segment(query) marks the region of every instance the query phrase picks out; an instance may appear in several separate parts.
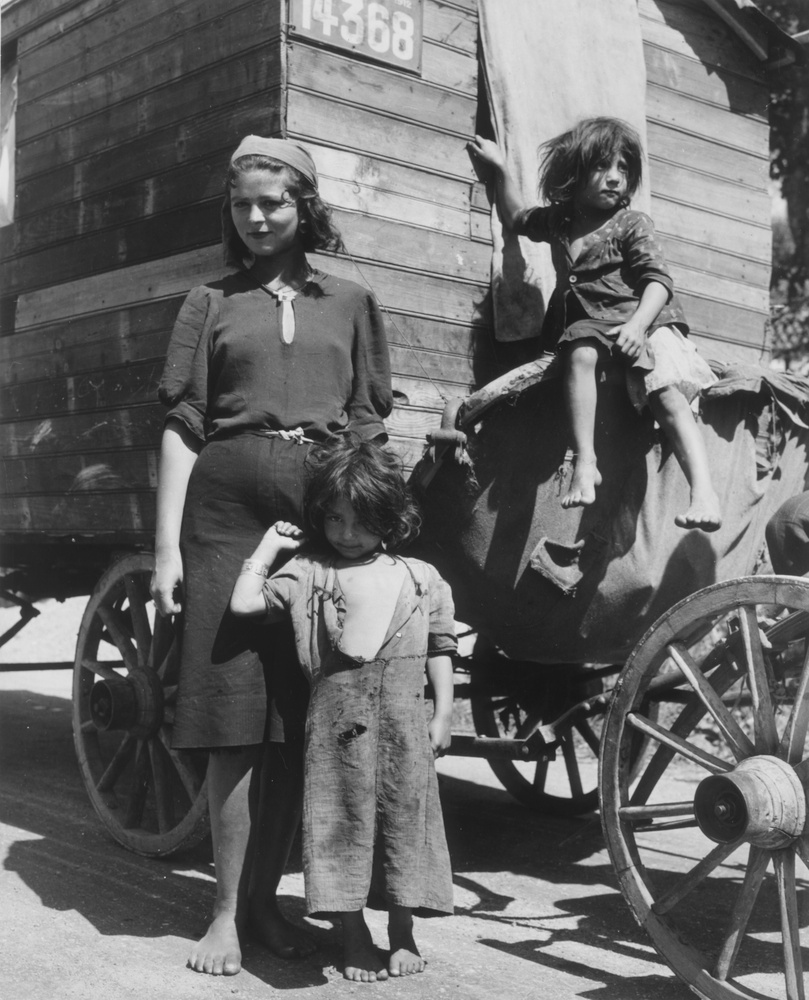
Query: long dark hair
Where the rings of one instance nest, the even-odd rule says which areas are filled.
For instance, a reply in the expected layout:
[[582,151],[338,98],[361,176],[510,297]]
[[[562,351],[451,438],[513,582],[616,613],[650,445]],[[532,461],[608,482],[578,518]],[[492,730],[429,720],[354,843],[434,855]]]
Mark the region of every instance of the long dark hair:
[[296,200],[299,220],[299,236],[303,250],[307,252],[322,250],[338,252],[345,250],[340,232],[333,221],[331,208],[322,200],[316,188],[295,168],[267,156],[252,153],[240,157],[230,166],[226,177],[225,196],[222,208],[222,223],[225,264],[232,267],[245,267],[252,263],[253,255],[238,235],[231,216],[231,192],[241,174],[250,170],[262,170],[281,178],[290,197]]
[[404,479],[399,458],[387,448],[372,441],[364,440],[352,433],[335,438],[323,445],[312,448],[307,459],[307,483],[304,500],[304,511],[310,536],[319,545],[328,547],[324,531],[324,521],[330,507],[338,500],[348,501],[365,529],[381,537],[388,551],[400,548],[417,537],[421,522],[417,505]]
[[539,172],[539,194],[549,204],[571,203],[577,191],[587,180],[591,172],[601,164],[612,161],[616,155],[623,155],[628,166],[626,204],[639,187],[642,179],[643,153],[640,137],[634,128],[619,118],[599,117],[580,121],[575,127],[549,140],[540,147],[542,154]]

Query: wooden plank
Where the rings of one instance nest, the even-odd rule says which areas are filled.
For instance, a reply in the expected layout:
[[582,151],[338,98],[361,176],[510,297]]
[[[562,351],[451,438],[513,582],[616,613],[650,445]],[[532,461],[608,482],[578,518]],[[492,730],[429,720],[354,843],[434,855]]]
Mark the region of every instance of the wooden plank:
[[79,160],[58,165],[47,173],[19,183],[19,197],[26,212],[97,194],[101,195],[118,187],[140,180],[147,182],[161,172],[197,160],[220,158],[219,174],[224,175],[229,155],[246,131],[261,130],[262,134],[277,134],[281,129],[282,97],[279,87],[231,105],[225,105],[140,137],[135,131],[130,140],[119,145],[101,150]]
[[646,113],[648,119],[711,140],[721,136],[722,144],[747,153],[752,151],[764,156],[768,155],[769,145],[769,130],[766,123],[755,118],[736,114],[729,114],[725,109],[697,100],[650,83],[646,92]]
[[431,0],[426,0],[424,6],[423,31],[425,38],[445,46],[465,52],[477,58],[477,43],[478,23],[476,5],[470,2],[463,10],[461,5]]
[[25,46],[24,53],[26,85],[39,95],[52,93],[81,78],[99,73],[155,45],[175,40],[185,32],[190,31],[226,13],[227,7],[223,0],[189,0],[167,4],[161,0],[131,0],[123,4],[119,3],[100,8],[91,16],[71,25],[59,25],[48,38],[41,36],[35,47]]
[[0,389],[0,410],[4,422],[57,416],[62,414],[93,411],[97,413],[120,407],[130,407],[138,403],[151,403],[156,399],[157,387],[164,365],[163,358],[121,367],[113,367],[72,377],[47,379],[19,386],[11,385]]
[[422,80],[468,95],[474,96],[477,90],[478,68],[478,61],[475,56],[466,54],[445,46],[434,44],[426,40],[423,47],[422,60]]
[[153,488],[157,486],[157,451],[124,448],[119,445],[110,451],[73,453],[63,452],[46,456],[23,456],[0,461],[0,474],[4,483],[3,492],[7,495],[34,495],[42,493],[70,494],[80,490],[84,492],[142,488],[147,485]]
[[159,445],[166,409],[159,402],[149,402],[141,405],[98,413],[68,413],[42,419],[37,418],[0,423],[0,454],[9,457],[30,455],[49,456],[80,450],[89,451],[109,451],[124,447],[157,449]]
[[[17,37],[34,31],[38,26],[69,15],[72,9],[82,4],[82,0],[28,0],[3,9],[2,14],[2,35],[4,43],[10,41]],[[114,0],[100,0],[101,6],[108,6]]]
[[123,532],[142,531],[146,539],[154,533],[154,491],[142,492],[129,489],[123,492],[74,493],[67,496],[58,494],[20,497],[0,496],[0,520],[4,533],[46,533],[50,536],[63,538],[81,536],[89,538],[110,539]]
[[705,63],[647,42],[644,46],[644,56],[648,82],[729,110],[736,114],[743,114],[766,122],[769,90],[764,80],[757,80],[726,73],[719,74]]
[[146,304],[118,312],[96,314],[37,330],[0,338],[0,384],[21,384],[47,377],[73,375],[106,367],[165,356],[169,335],[182,301],[181,297]]
[[477,107],[474,95],[454,94],[418,78],[387,68],[363,63],[350,57],[301,44],[291,44],[288,48],[288,81],[292,87],[335,98],[341,102],[389,114],[433,127],[439,130],[468,137],[473,130]]
[[391,369],[398,376],[423,378],[440,383],[450,382],[466,386],[471,388],[475,383],[472,359],[468,357],[434,351],[427,351],[391,344],[390,349]]
[[297,91],[290,87],[287,115],[288,135],[304,142],[313,137],[322,143],[340,149],[356,151],[471,181],[474,177],[472,166],[464,141],[454,135],[448,135],[385,115],[346,105],[338,105],[321,97]]
[[752,347],[761,347],[765,342],[766,333],[765,328],[766,315],[738,308],[726,303],[720,303],[713,299],[698,297],[682,291],[679,296],[682,302],[693,334],[729,343]]
[[[64,33],[93,18],[101,11],[119,4],[122,0],[82,0],[63,11],[53,10],[51,14],[36,24],[32,24],[20,40],[20,52],[26,54],[36,47],[49,42],[53,37],[55,33]],[[167,4],[176,4],[179,0],[167,0]]]
[[704,358],[722,362],[726,364],[737,363],[767,366],[769,360],[769,348],[762,342],[758,344],[738,344],[734,342],[719,340],[709,335],[696,332],[691,334],[690,338]]
[[[469,213],[422,200],[400,195],[367,185],[360,186],[354,182],[323,178],[320,185],[321,195],[335,210],[335,217],[352,252],[368,256],[373,254],[374,236],[370,232],[370,244],[362,248],[353,242],[355,231],[381,226],[394,227],[407,224],[411,230],[419,226],[418,232],[432,230],[450,237],[457,248],[470,246]],[[403,247],[392,247],[379,242],[379,259],[408,256]],[[432,262],[443,263],[431,254],[431,249],[425,246],[424,252],[417,258],[423,266]],[[461,268],[464,263],[459,259],[457,263]],[[470,254],[476,258],[476,254],[470,250]]]
[[769,288],[758,288],[721,278],[715,275],[689,267],[671,266],[671,273],[677,290],[717,301],[736,305],[764,315],[769,315]]
[[769,288],[771,267],[769,261],[761,261],[722,251],[716,248],[667,236],[663,239],[667,260],[672,264],[683,265],[758,288]]
[[686,131],[672,128],[654,121],[648,121],[647,126],[649,153],[657,160],[665,160],[711,174],[728,181],[764,190],[768,187],[769,153],[763,150],[741,151],[723,144],[721,132],[712,140],[690,134]]
[[37,135],[108,107],[113,94],[116,102],[125,100],[143,92],[147,80],[149,88],[154,88],[261,44],[270,49],[277,40],[280,28],[276,9],[269,4],[260,3],[253,8],[240,8],[166,43],[161,42],[147,52],[137,53],[100,73],[67,83],[57,92],[45,99],[37,94],[19,105],[17,123],[17,141],[20,145]]
[[691,4],[685,3],[681,0],[639,0],[638,7],[641,18],[641,28],[643,39],[682,55],[688,56],[714,68],[718,72],[739,75],[760,80],[764,72],[754,55],[722,21],[706,9],[703,3]]
[[764,189],[732,184],[711,174],[706,174],[661,160],[652,159],[650,165],[651,190],[674,202],[683,203],[731,218],[736,218],[757,227],[769,230],[771,226],[772,200],[769,192]]
[[770,260],[771,246],[771,234],[769,229],[716,214],[678,202],[673,202],[656,195],[652,200],[652,216],[655,220],[658,231],[663,235],[700,243],[766,263]]
[[63,165],[133,141],[167,126],[192,121],[259,94],[270,104],[279,103],[275,97],[268,101],[267,91],[280,88],[280,48],[274,45],[255,48],[239,55],[169,81],[161,86],[102,107],[96,112],[39,135],[19,147],[17,157],[17,174],[22,178],[49,171],[57,165]]

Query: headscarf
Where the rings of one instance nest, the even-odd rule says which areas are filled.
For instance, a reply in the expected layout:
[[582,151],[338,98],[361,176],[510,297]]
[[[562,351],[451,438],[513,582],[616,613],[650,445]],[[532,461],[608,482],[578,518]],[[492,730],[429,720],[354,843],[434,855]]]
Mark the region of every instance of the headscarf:
[[309,152],[303,147],[287,139],[267,138],[255,135],[249,135],[244,137],[230,159],[231,167],[241,157],[249,155],[260,155],[274,159],[295,169],[317,190],[318,186],[318,176],[315,164]]

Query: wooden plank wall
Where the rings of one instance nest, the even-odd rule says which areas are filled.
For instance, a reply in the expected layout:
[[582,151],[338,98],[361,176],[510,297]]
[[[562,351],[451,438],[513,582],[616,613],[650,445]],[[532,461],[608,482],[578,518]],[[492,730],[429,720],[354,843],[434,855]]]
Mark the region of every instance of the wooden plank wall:
[[[317,261],[327,270],[371,286],[386,311],[398,402],[388,428],[408,466],[419,457],[426,432],[437,424],[445,398],[466,394],[496,373],[488,322],[490,243],[486,194],[475,180],[465,146],[477,114],[477,21],[475,0],[425,0],[422,73],[420,77],[283,36],[286,3],[277,0],[25,0],[3,16],[4,41],[17,37],[20,77],[17,222],[0,230],[0,281],[16,312],[15,332],[0,338],[0,454],[4,460],[1,532],[148,539],[152,532],[156,452],[163,412],[154,395],[172,323],[187,288],[222,274],[218,241],[222,173],[230,150],[244,133],[286,134],[311,146],[350,253]],[[756,59],[699,0],[640,0],[648,74],[649,137],[653,206],[698,343],[708,357],[754,361],[761,357],[770,263],[766,91]]]
[[647,75],[647,115],[652,214],[664,239],[676,284],[691,324],[693,339],[706,358],[757,364],[769,360],[764,327],[769,311],[769,286],[771,262],[771,201],[768,188],[769,132],[767,117],[768,90],[761,64],[740,39],[699,0],[639,0]]
[[0,453],[3,457],[3,494],[0,498],[0,529],[4,532],[104,538],[150,537],[153,529],[156,458],[163,412],[155,393],[170,330],[186,289],[223,271],[217,245],[224,170],[230,151],[245,132],[279,133],[283,118],[281,75],[282,0],[27,0],[3,15],[3,43],[16,38],[20,80],[17,120],[17,211],[15,224],[0,230],[0,282],[16,313],[14,333],[0,338]]

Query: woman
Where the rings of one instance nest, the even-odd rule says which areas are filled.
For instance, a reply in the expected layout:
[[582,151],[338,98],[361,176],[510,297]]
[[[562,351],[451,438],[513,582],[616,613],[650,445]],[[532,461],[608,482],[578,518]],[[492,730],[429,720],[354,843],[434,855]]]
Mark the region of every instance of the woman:
[[184,613],[184,630],[173,746],[209,749],[208,790],[218,891],[211,925],[191,953],[188,964],[197,971],[230,975],[241,968],[240,936],[248,923],[254,936],[282,957],[299,957],[313,950],[308,938],[281,916],[275,894],[300,817],[303,737],[307,692],[288,625],[263,630],[237,625],[226,609],[240,566],[275,520],[301,521],[304,459],[310,445],[349,429],[366,438],[385,439],[384,419],[392,408],[388,353],[379,308],[368,291],[310,267],[305,251],[342,248],[342,241],[319,194],[316,168],[307,150],[289,141],[247,135],[231,157],[223,209],[224,261],[238,271],[189,293],[174,326],[159,398],[169,407],[162,441],[157,500],[156,563],[151,592],[161,614]]

